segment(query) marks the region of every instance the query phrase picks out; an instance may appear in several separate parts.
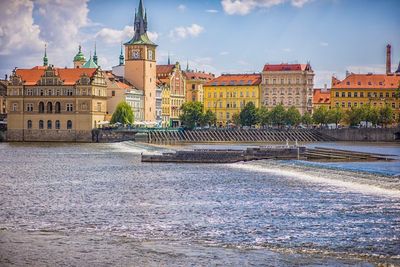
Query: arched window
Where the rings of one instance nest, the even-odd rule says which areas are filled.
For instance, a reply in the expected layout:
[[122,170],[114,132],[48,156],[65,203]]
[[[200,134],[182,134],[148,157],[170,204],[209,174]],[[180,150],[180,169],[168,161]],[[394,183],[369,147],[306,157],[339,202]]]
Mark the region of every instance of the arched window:
[[61,106],[60,102],[56,102],[55,105],[55,113],[61,113]]
[[45,103],[41,102],[39,104],[39,113],[44,113],[44,108],[45,110],[44,105],[44,104]]
[[44,124],[43,120],[40,120],[39,123],[39,129],[43,129],[44,128]]
[[52,122],[53,121],[49,120],[47,122],[47,129],[52,129]]
[[27,127],[28,129],[32,129],[32,122],[33,121],[29,120],[27,122]]
[[58,129],[60,129],[60,121],[58,120],[56,120],[55,124],[55,128]]
[[47,105],[47,113],[52,113],[53,109],[53,107],[52,102],[48,102]]
[[67,122],[67,129],[72,129],[72,122],[73,121],[69,120]]

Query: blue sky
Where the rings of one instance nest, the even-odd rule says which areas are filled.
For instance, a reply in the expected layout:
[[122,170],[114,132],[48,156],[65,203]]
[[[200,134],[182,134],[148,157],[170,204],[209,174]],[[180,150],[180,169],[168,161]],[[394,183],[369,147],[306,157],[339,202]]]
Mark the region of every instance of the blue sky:
[[[327,82],[329,87],[332,74],[336,74],[339,78],[343,78],[345,71],[380,73],[384,71],[386,43],[392,43],[392,69],[397,68],[400,60],[400,1],[394,0],[373,1],[369,0],[216,0],[200,1],[178,0],[143,0],[148,13],[150,37],[159,45],[157,59],[159,64],[165,64],[169,52],[173,62],[178,61],[185,67],[187,59],[191,68],[213,72],[217,74],[228,72],[260,72],[265,63],[303,63],[310,61],[316,73],[315,83],[318,88]],[[118,63],[119,43],[128,40],[132,32],[134,12],[139,0],[120,0],[116,1],[102,0],[39,0],[32,2],[28,0],[2,0],[0,4],[0,76],[9,73],[13,67],[30,67],[41,64],[44,43],[48,44],[49,63],[58,66],[72,66],[72,59],[80,42],[85,53],[88,58],[96,40],[98,54],[102,68],[107,69]],[[14,21],[24,21],[22,26],[16,25]]]

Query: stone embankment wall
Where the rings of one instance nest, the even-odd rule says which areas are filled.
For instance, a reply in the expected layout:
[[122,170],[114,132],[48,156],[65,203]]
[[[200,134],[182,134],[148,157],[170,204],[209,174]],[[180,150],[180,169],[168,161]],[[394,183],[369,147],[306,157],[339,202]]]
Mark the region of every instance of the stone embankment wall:
[[86,131],[64,130],[48,130],[42,129],[44,130],[7,130],[7,141],[12,142],[91,142],[92,138],[92,134],[91,131]]
[[332,137],[338,141],[360,141],[381,142],[391,142],[396,141],[396,135],[399,142],[400,134],[400,128],[344,128],[342,129],[325,129],[319,130],[320,133],[326,136]]
[[94,142],[107,143],[118,142],[127,141],[131,141],[135,140],[135,136],[136,132],[132,131],[125,131],[105,130],[94,130],[93,133],[92,140],[90,141]]

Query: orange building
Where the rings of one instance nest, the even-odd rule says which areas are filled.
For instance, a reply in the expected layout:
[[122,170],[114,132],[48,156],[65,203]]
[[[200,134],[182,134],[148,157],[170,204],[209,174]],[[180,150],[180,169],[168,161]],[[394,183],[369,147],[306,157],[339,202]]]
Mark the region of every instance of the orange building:
[[204,96],[203,85],[209,81],[215,78],[215,75],[211,73],[199,72],[190,70],[186,70],[184,74],[186,78],[186,101],[189,102],[194,101],[198,101],[202,103],[204,102]]
[[328,109],[330,109],[331,108],[330,103],[330,89],[314,89],[313,94],[313,111],[317,109],[322,106],[324,106]]

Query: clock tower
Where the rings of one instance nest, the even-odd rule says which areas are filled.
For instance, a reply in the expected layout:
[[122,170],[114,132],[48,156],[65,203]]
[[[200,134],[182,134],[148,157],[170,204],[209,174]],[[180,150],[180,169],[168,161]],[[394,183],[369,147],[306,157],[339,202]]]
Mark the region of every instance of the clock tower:
[[143,5],[143,0],[140,0],[138,9],[135,13],[134,30],[134,35],[131,40],[124,44],[125,48],[125,61],[124,78],[130,82],[134,86],[138,89],[143,90],[144,94],[144,120],[154,122],[156,119],[156,49],[157,45],[152,42],[147,35],[147,14]]

